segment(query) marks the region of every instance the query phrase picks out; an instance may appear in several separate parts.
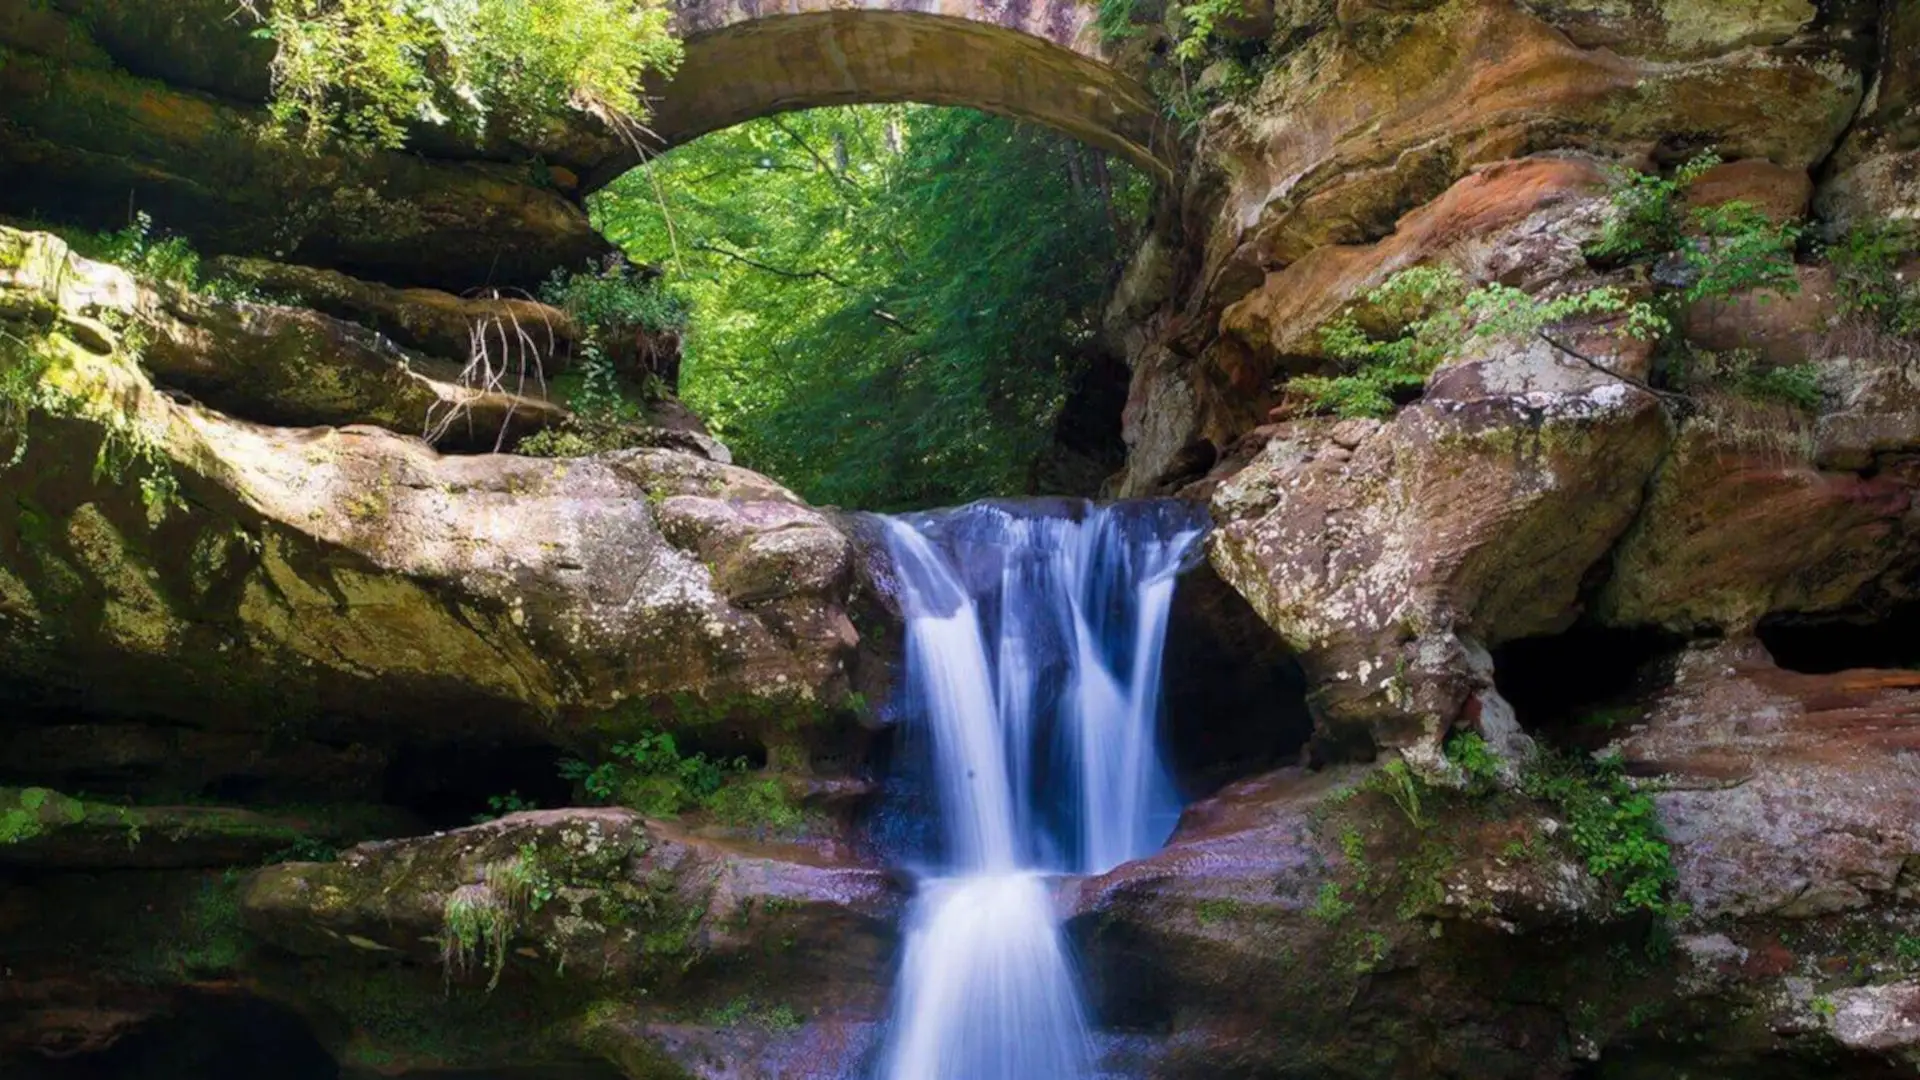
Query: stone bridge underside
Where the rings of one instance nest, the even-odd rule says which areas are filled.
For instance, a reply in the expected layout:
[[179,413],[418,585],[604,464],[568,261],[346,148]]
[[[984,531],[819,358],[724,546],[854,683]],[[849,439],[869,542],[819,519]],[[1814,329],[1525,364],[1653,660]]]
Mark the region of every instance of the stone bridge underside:
[[[355,154],[324,147],[310,154],[271,135],[264,120],[273,43],[256,39],[230,0],[52,0],[35,6],[0,0],[0,215],[31,216],[100,228],[121,228],[131,207],[149,212],[160,228],[188,236],[205,253],[261,254],[397,284],[463,289],[486,284],[534,286],[558,267],[576,267],[612,249],[587,220],[582,199],[639,161],[642,150],[585,120],[517,143],[498,136],[483,147],[467,146],[441,129],[421,129],[405,151]],[[971,106],[1044,124],[1116,152],[1166,179],[1176,150],[1140,81],[1105,60],[1089,0],[880,0],[872,7],[837,6],[830,0],[793,0],[776,11],[750,0],[683,0],[674,15],[686,42],[686,59],[675,78],[653,88],[657,150],[757,116],[820,105],[908,101]]]
[[[756,117],[793,109],[875,102],[914,102],[972,107],[1038,123],[1116,152],[1164,180],[1169,177],[1174,143],[1150,95],[1137,80],[1105,61],[1092,22],[1095,5],[1064,0],[1006,4],[953,0],[940,4],[893,0],[863,8],[827,0],[796,0],[773,12],[753,3],[692,0],[679,6],[675,15],[686,44],[686,59],[675,79],[660,88],[649,127],[667,148]],[[631,150],[604,163],[586,178],[589,191],[603,185],[637,162]]]

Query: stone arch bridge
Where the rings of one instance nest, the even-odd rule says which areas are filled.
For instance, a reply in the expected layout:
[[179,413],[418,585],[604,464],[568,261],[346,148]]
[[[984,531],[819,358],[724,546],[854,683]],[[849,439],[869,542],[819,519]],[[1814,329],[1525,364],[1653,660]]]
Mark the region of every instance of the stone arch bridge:
[[[869,0],[861,5],[838,0],[677,0],[674,17],[687,53],[679,74],[658,89],[650,128],[667,147],[770,113],[829,105],[894,102],[968,106],[1042,124],[1121,155],[1164,181],[1171,175],[1175,141],[1151,96],[1135,77],[1112,64],[1094,22],[1098,7],[1089,0]],[[631,150],[604,162],[585,179],[588,190],[599,188],[638,161]]]

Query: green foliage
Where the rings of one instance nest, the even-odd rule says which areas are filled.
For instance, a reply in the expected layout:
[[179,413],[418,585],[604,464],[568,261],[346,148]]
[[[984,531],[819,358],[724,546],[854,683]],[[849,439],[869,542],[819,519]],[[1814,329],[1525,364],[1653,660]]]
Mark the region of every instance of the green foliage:
[[45,788],[27,788],[20,795],[17,805],[0,811],[0,845],[12,845],[37,837],[44,832],[40,812],[49,795],[54,794]]
[[727,772],[745,769],[744,761],[721,764],[700,753],[682,756],[671,734],[649,731],[630,741],[617,743],[610,748],[614,759],[591,766],[578,759],[568,758],[561,763],[561,776],[580,783],[589,796],[604,802],[618,803],[647,815],[671,817],[690,807],[701,805],[718,791]]
[[1448,760],[1460,770],[1467,780],[1470,793],[1481,794],[1493,791],[1498,787],[1501,774],[1501,761],[1478,733],[1466,732],[1456,734],[1446,742],[1445,751]]
[[507,815],[539,809],[537,803],[521,797],[516,789],[504,795],[489,796],[487,800],[488,812],[473,815],[472,821],[476,824],[482,824]]
[[1805,229],[1799,222],[1775,223],[1751,204],[1735,201],[1695,210],[1691,218],[1699,238],[1685,243],[1680,250],[1693,279],[1681,297],[1686,302],[1734,297],[1762,289],[1797,294],[1799,286],[1795,268],[1795,253]]
[[1326,354],[1347,373],[1296,377],[1288,386],[1314,410],[1346,417],[1390,415],[1401,403],[1416,396],[1433,370],[1473,339],[1496,337],[1516,338],[1538,335],[1572,319],[1597,315],[1622,316],[1621,333],[1636,337],[1652,337],[1666,329],[1666,321],[1646,305],[1633,303],[1624,289],[1594,288],[1548,297],[1535,297],[1505,285],[1491,284],[1469,291],[1465,278],[1452,267],[1421,266],[1397,272],[1320,331]]
[[1417,828],[1424,828],[1426,824],[1422,808],[1423,781],[1413,772],[1404,759],[1396,756],[1369,777],[1365,786],[1369,789],[1386,795],[1400,810],[1410,823]]
[[655,335],[684,330],[690,315],[685,300],[668,291],[660,277],[648,270],[617,261],[601,270],[585,272],[556,271],[541,289],[541,299],[563,310],[591,335],[603,341],[638,331]]
[[733,827],[759,829],[775,834],[791,834],[807,825],[807,817],[792,801],[786,786],[776,777],[736,777],[706,799],[704,805],[722,823]]
[[1678,917],[1684,908],[1669,898],[1677,877],[1652,799],[1636,790],[1625,776],[1623,764],[1617,756],[1587,759],[1542,754],[1523,780],[1526,793],[1554,805],[1566,818],[1572,845],[1586,861],[1588,870],[1617,889],[1619,909]]
[[1597,240],[1587,249],[1590,257],[1613,261],[1630,261],[1656,257],[1679,248],[1686,239],[1685,194],[1695,181],[1722,163],[1718,156],[1710,152],[1695,157],[1671,176],[1624,170],[1615,171],[1610,213]]
[[969,111],[908,106],[811,110],[742,124],[673,151],[615,183],[594,201],[595,222],[637,261],[661,264],[692,312],[684,349],[680,394],[746,465],[777,476],[812,501],[880,509],[947,503],[1025,490],[1071,386],[1101,347],[1096,332],[1102,303],[1146,210],[1147,180],[1096,151],[1039,129]]
[[1102,40],[1109,43],[1121,41],[1138,35],[1141,30],[1133,23],[1140,9],[1139,0],[1099,0],[1095,25]]
[[485,884],[468,884],[460,887],[448,895],[443,907],[441,938],[443,963],[450,977],[455,972],[464,973],[478,962],[484,963],[489,973],[488,991],[495,988],[504,969],[506,951],[515,931],[513,911]]
[[1449,267],[1417,267],[1398,272],[1363,296],[1373,325],[1384,328],[1373,333],[1361,325],[1360,314],[1352,306],[1320,332],[1327,356],[1349,373],[1332,376],[1301,376],[1288,385],[1318,409],[1349,417],[1390,415],[1402,399],[1419,390],[1432,370],[1460,346],[1468,330],[1463,302],[1469,293],[1461,273]]
[[801,1018],[791,1006],[785,1005],[766,1007],[757,1005],[752,997],[743,995],[733,999],[724,1005],[707,1010],[701,1019],[707,1026],[717,1029],[731,1029],[745,1025],[756,1027],[773,1034],[779,1034],[797,1030],[802,1024]]
[[613,760],[590,765],[576,758],[561,762],[561,776],[579,783],[592,800],[626,806],[648,816],[672,818],[689,811],[704,812],[723,825],[776,835],[792,835],[806,827],[809,816],[793,803],[788,787],[776,776],[752,774],[746,759],[715,760],[702,753],[683,754],[669,733],[647,732],[612,747]]
[[1902,277],[1902,266],[1920,257],[1920,228],[1909,222],[1882,221],[1854,226],[1826,251],[1836,273],[1835,297],[1844,313],[1865,319],[1885,333],[1920,337],[1920,275],[1909,281]]
[[1216,27],[1224,20],[1243,16],[1246,12],[1246,0],[1193,0],[1193,2],[1177,4],[1175,8],[1182,29],[1174,43],[1173,54],[1176,60],[1185,63],[1197,61],[1205,57],[1213,43]]
[[156,235],[151,215],[139,210],[128,225],[119,231],[80,237],[77,243],[69,240],[75,251],[85,257],[118,265],[137,275],[151,280],[176,284],[191,291],[200,288],[200,256],[184,238],[172,235]]
[[1894,941],[1894,957],[1899,964],[1908,969],[1920,969],[1920,935],[1910,934],[1902,934]]
[[[543,286],[541,299],[565,311],[580,334],[569,369],[552,380],[552,396],[571,410],[567,421],[522,440],[514,449],[523,455],[564,458],[624,449],[636,444],[636,427],[645,424],[648,400],[658,400],[669,392],[646,361],[677,348],[677,335],[686,328],[689,314],[684,300],[668,291],[657,275],[618,260],[593,272],[557,273]],[[623,380],[611,353],[616,346],[634,357],[641,369],[637,383]]]
[[509,133],[534,133],[570,111],[587,112],[631,133],[646,115],[642,87],[646,76],[671,74],[683,53],[669,29],[670,9],[662,0],[277,0],[263,11],[251,0],[242,1],[262,21],[258,34],[275,41],[272,112],[278,124],[313,141],[332,135],[366,146],[399,148],[412,124],[451,124],[468,133],[481,134],[501,120]]
[[[1774,223],[1752,205],[1738,201],[1686,211],[1683,199],[1692,184],[1720,161],[1709,153],[1693,160],[1670,177],[1624,172],[1617,175],[1609,217],[1588,256],[1618,262],[1652,262],[1677,254],[1682,285],[1655,285],[1650,299],[1637,299],[1626,289],[1609,285],[1538,297],[1495,282],[1469,290],[1462,275],[1448,267],[1418,267],[1397,272],[1321,329],[1323,347],[1338,373],[1297,377],[1287,385],[1310,410],[1344,416],[1386,416],[1417,395],[1433,370],[1471,341],[1490,338],[1552,338],[1555,328],[1582,318],[1610,323],[1610,333],[1639,341],[1668,342],[1683,308],[1702,301],[1798,290],[1794,256],[1805,231],[1801,223]],[[1715,381],[1747,397],[1811,410],[1821,403],[1815,372],[1806,366],[1768,370],[1750,367]],[[1674,368],[1684,372],[1691,362],[1682,342]],[[1693,365],[1709,380],[1712,360]]]
[[1824,400],[1818,364],[1806,363],[1771,368],[1763,366],[1757,354],[1745,349],[1722,353],[1695,351],[1685,356],[1675,367],[1673,378],[1676,387],[1689,393],[1719,390],[1754,402],[1784,405],[1810,413],[1818,411]]
[[1314,903],[1308,910],[1309,916],[1321,922],[1331,925],[1340,922],[1355,911],[1355,904],[1344,898],[1342,888],[1337,882],[1327,881],[1322,883]]

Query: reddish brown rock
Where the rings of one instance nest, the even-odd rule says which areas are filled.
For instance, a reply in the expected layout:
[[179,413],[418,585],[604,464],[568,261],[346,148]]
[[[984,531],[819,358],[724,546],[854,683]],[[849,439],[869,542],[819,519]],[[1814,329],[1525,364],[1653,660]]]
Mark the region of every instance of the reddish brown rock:
[[1596,221],[1605,177],[1588,161],[1542,158],[1495,164],[1469,175],[1436,199],[1399,220],[1392,235],[1372,245],[1318,247],[1284,269],[1267,275],[1265,283],[1221,313],[1221,328],[1265,355],[1296,364],[1323,356],[1319,330],[1345,306],[1398,271],[1433,261],[1455,262],[1461,246],[1472,242],[1489,252],[1473,269],[1480,276],[1521,287],[1538,286],[1584,272],[1578,229],[1569,227],[1569,220]]
[[1860,671],[1815,676],[1782,671],[1755,645],[1730,645],[1692,650],[1681,659],[1674,683],[1619,746],[1631,770],[1652,782],[1663,823],[1675,844],[1680,894],[1698,920],[1776,916],[1800,919],[1890,904],[1920,843],[1920,672]]
[[1807,215],[1814,189],[1812,181],[1805,168],[1786,168],[1762,159],[1747,159],[1718,165],[1695,180],[1687,192],[1687,203],[1690,208],[1709,208],[1737,201],[1751,205],[1776,222],[1796,221]]
[[1795,272],[1799,285],[1797,291],[1762,290],[1727,298],[1704,299],[1690,306],[1683,315],[1680,329],[1690,344],[1709,351],[1752,350],[1767,368],[1804,364],[1821,358],[1839,321],[1833,275],[1828,267],[1798,267]]
[[1649,500],[1613,557],[1611,574],[1597,601],[1595,615],[1614,625],[1654,625],[1687,634],[1707,627],[1743,633],[1769,612],[1843,610],[1864,586],[1900,563],[1916,533],[1914,470],[1905,465],[1870,476],[1823,470],[1812,464],[1813,421],[1786,408],[1720,398],[1684,426],[1651,484]]

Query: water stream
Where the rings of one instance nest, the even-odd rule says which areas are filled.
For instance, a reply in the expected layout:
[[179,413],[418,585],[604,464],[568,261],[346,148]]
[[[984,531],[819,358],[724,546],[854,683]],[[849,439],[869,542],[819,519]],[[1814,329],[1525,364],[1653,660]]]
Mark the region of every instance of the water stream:
[[1069,1080],[1089,1074],[1093,1054],[1071,962],[1057,926],[1047,874],[1099,872],[1156,850],[1172,829],[1180,806],[1156,745],[1160,664],[1174,581],[1204,527],[1189,505],[1157,503],[984,505],[884,521],[907,625],[905,709],[910,736],[922,737],[939,827],[923,858],[924,874],[911,909],[881,1080]]

